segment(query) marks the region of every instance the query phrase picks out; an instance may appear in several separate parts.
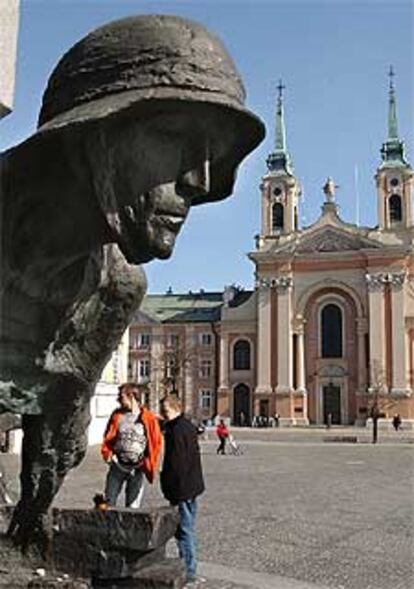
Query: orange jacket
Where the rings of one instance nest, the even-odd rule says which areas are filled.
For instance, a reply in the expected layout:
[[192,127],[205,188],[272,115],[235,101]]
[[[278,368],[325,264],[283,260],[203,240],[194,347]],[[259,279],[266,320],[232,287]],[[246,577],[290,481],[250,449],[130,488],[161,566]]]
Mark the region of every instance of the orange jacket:
[[[142,406],[140,417],[145,429],[147,440],[147,449],[142,463],[140,467],[144,473],[149,482],[153,483],[158,466],[162,445],[162,435],[157,417],[150,411]],[[103,441],[101,445],[101,455],[105,461],[109,461],[113,454],[113,448],[118,432],[120,419],[124,412],[120,409],[116,409],[112,414],[108,422],[105,432]]]

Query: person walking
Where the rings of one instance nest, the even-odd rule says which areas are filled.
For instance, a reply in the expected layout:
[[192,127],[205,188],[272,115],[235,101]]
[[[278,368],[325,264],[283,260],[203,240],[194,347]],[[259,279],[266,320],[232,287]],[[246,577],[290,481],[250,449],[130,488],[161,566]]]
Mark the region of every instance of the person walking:
[[219,440],[219,445],[217,449],[217,454],[220,454],[225,455],[225,447],[229,434],[229,430],[225,424],[224,420],[220,418],[220,421],[216,429],[216,434]]
[[180,521],[176,534],[176,538],[180,557],[184,562],[186,569],[187,587],[196,586],[197,582],[204,580],[196,576],[197,562],[196,548],[197,544],[195,525],[197,512],[197,497],[202,494],[205,489],[196,427],[182,414],[182,406],[179,397],[170,393],[161,400],[160,411],[165,420],[165,424],[163,429],[165,442],[163,463],[161,473],[161,489],[166,499],[173,505],[177,506],[180,517]]
[[108,421],[101,447],[101,454],[104,460],[109,464],[109,468],[106,479],[104,496],[109,506],[115,506],[121,490],[125,485],[125,507],[139,508],[142,501],[144,489],[144,475],[152,485],[157,471],[162,443],[162,436],[158,418],[141,403],[141,397],[145,388],[134,383],[124,383],[119,388],[118,400],[120,407],[113,412]]
[[398,413],[394,415],[392,422],[395,431],[397,431],[400,429],[402,421],[400,415]]

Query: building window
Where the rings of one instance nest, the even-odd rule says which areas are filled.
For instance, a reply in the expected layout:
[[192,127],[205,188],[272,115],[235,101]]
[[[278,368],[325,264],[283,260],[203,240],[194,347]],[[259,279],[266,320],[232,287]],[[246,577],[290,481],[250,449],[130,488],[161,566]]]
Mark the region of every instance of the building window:
[[141,383],[146,382],[149,380],[150,374],[150,360],[148,359],[142,359],[138,361],[138,382]]
[[402,205],[401,198],[398,194],[393,194],[389,199],[389,205],[390,223],[402,221]]
[[274,203],[272,207],[272,230],[275,231],[279,231],[283,229],[284,225],[284,208],[282,204],[280,203]]
[[166,378],[171,378],[175,377],[177,372],[176,367],[176,363],[175,359],[168,359],[166,364],[166,368],[165,373]]
[[250,343],[246,340],[239,340],[234,344],[233,355],[233,366],[234,370],[250,370]]
[[200,408],[203,409],[209,410],[211,408],[212,404],[212,391],[209,389],[202,389],[200,392]]
[[321,320],[321,330],[322,342],[321,349],[323,358],[339,358],[343,356],[342,331],[342,312],[339,306],[335,304],[328,304],[322,309]]
[[142,347],[149,347],[150,345],[150,334],[146,333],[142,333],[141,335],[140,333],[140,341],[139,346]]
[[174,347],[174,348],[178,347],[179,343],[179,335],[175,334],[168,334],[167,343],[168,346],[170,347]]
[[209,359],[202,359],[200,362],[200,377],[205,378],[207,378],[211,376],[212,370],[212,361]]
[[212,342],[212,337],[211,333],[202,333],[200,337],[201,345],[206,346],[211,346]]

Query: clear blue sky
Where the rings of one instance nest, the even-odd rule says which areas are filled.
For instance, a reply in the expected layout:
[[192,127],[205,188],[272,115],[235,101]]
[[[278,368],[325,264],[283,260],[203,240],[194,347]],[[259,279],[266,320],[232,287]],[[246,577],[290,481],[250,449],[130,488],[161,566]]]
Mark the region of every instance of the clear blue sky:
[[253,286],[253,266],[245,254],[254,248],[254,235],[260,231],[260,180],[266,169],[265,160],[273,145],[274,131],[275,87],[280,77],[286,83],[285,108],[288,148],[304,191],[301,219],[307,225],[318,217],[322,198],[322,186],[329,174],[340,187],[337,194],[342,217],[351,223],[356,221],[355,165],[358,169],[360,202],[360,223],[368,225],[376,225],[376,191],[373,177],[380,160],[379,150],[386,136],[389,64],[394,65],[400,137],[405,140],[409,160],[414,164],[413,141],[414,117],[414,5],[412,0],[318,0],[200,0],[153,2],[110,0],[22,0],[15,105],[15,111],[0,123],[0,150],[14,145],[33,132],[47,78],[61,55],[80,38],[101,24],[129,15],[143,13],[171,13],[194,19],[204,24],[222,39],[236,62],[248,92],[247,104],[267,125],[267,137],[260,147],[242,164],[233,196],[224,202],[195,208],[179,237],[172,260],[147,264],[150,292],[164,292],[170,285],[176,293],[196,289],[221,290],[225,284],[236,283],[248,288]]

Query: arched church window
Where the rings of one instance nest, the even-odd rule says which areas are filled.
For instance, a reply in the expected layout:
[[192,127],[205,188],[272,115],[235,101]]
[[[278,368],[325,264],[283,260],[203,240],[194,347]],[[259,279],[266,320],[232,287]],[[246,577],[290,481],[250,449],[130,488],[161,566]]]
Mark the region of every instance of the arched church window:
[[402,220],[402,205],[401,198],[398,194],[393,194],[389,199],[389,204],[390,222],[398,222]]
[[283,229],[284,223],[284,208],[282,204],[280,203],[274,203],[272,207],[272,230],[275,231],[279,231]]
[[250,370],[250,343],[245,340],[239,340],[234,344],[233,355],[233,370]]
[[321,349],[323,358],[338,358],[343,356],[342,341],[342,311],[336,304],[328,304],[322,309],[321,320],[321,330],[322,344]]

